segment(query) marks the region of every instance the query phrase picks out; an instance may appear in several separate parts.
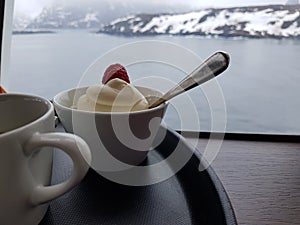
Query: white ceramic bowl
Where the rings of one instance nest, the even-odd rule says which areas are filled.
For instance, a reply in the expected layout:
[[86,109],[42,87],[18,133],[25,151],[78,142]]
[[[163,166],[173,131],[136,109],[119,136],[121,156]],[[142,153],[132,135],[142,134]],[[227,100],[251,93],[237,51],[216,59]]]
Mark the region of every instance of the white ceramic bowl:
[[[53,101],[55,109],[62,124],[66,131],[81,136],[88,144],[92,152],[92,160],[91,167],[97,171],[108,172],[123,170],[129,165],[137,165],[144,161],[158,130],[166,110],[168,104],[166,103],[154,108],[140,111],[130,112],[90,112],[74,109],[72,108],[73,102],[77,102],[78,98],[85,93],[87,87],[80,87],[82,88],[73,89],[61,92],[55,96]],[[160,92],[147,88],[141,87],[137,87],[144,96],[152,95],[161,96]]]

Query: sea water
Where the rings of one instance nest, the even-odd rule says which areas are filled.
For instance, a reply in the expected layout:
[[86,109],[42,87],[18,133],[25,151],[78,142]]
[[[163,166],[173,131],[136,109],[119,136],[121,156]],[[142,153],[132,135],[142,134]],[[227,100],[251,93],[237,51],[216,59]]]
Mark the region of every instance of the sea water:
[[[137,83],[155,86],[163,92],[184,77],[199,57],[199,64],[210,55],[219,50],[228,52],[231,57],[230,67],[214,81],[203,85],[188,92],[186,96],[172,100],[164,121],[166,125],[174,129],[193,130],[238,132],[273,133],[300,133],[300,90],[299,86],[300,80],[300,40],[280,39],[258,39],[206,38],[194,36],[162,36],[140,37],[124,37],[101,34],[97,34],[86,30],[65,30],[54,33],[44,34],[13,35],[12,41],[10,67],[4,84],[9,91],[36,94],[52,99],[58,92],[75,87],[84,83],[86,71],[99,59],[104,66],[106,58],[109,54],[111,60],[128,62],[127,69],[132,81]],[[99,68],[99,71],[95,70],[93,76],[93,82],[100,84],[104,68]],[[166,47],[159,48],[158,44],[153,50],[146,47],[156,42],[161,43]],[[134,43],[142,43],[143,47],[137,56],[136,51]],[[168,52],[168,46],[175,47],[178,51]],[[156,60],[146,60],[145,55]],[[123,47],[129,45],[129,49]]]

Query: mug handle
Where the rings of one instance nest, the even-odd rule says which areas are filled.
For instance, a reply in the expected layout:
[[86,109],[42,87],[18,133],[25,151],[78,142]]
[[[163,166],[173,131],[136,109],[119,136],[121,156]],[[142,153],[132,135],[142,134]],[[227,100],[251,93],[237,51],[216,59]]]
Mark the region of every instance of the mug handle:
[[33,134],[31,138],[27,141],[24,147],[24,152],[26,156],[30,156],[32,154],[40,147],[45,146],[49,146],[58,148],[65,152],[68,156],[69,155],[73,162],[73,173],[69,179],[61,183],[54,185],[50,186],[46,186],[40,185],[36,186],[31,194],[30,198],[30,202],[35,205],[43,204],[58,197],[62,195],[71,189],[81,181],[88,171],[91,160],[91,153],[89,148],[85,141],[81,138],[73,134],[53,132],[54,133],[37,133]]

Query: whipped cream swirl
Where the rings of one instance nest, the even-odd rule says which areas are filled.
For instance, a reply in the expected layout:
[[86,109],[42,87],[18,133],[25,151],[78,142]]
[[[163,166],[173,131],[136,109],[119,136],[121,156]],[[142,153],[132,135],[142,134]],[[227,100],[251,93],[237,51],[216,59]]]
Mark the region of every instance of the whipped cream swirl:
[[88,87],[85,94],[81,96],[78,100],[76,108],[80,110],[90,111],[107,112],[122,112],[137,111],[147,109],[149,105],[145,97],[132,85],[118,78],[116,78],[111,80],[107,83],[105,85]]

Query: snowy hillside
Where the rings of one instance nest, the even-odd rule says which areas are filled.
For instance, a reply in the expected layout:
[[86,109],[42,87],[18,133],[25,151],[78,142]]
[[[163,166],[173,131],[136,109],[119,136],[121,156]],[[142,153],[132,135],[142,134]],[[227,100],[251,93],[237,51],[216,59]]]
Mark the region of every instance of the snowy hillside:
[[300,37],[300,5],[289,6],[277,5],[271,6],[247,7],[217,9],[205,9],[193,12],[181,14],[142,14],[121,18],[114,21],[100,29],[99,32],[104,33],[124,35],[157,35],[161,34],[176,35],[206,35],[232,37],[236,36],[255,37],[274,37],[278,38],[285,37]]
[[82,8],[74,6],[75,7],[70,7],[66,8],[58,5],[59,6],[48,7],[50,8],[44,8],[40,15],[33,20],[25,29],[63,29],[78,28],[82,28],[101,27],[102,23],[100,21],[99,17],[99,13],[95,10],[91,8],[87,8],[83,10]]
[[13,30],[21,30],[25,29],[28,25],[29,24],[30,24],[32,20],[33,19],[28,16],[23,14],[16,14],[18,15],[14,15],[13,22]]
[[131,3],[129,2],[120,4],[120,1],[102,0],[86,0],[77,5],[75,1],[60,1],[60,3],[50,4],[46,6],[42,11],[34,20],[27,24],[26,29],[83,29],[99,29],[103,25],[108,23],[117,18],[125,16],[133,13],[142,12],[146,13],[163,12],[182,12],[182,10],[191,10],[188,5],[180,5],[182,4],[175,5],[169,2],[163,2],[158,5],[151,2],[143,1]]

